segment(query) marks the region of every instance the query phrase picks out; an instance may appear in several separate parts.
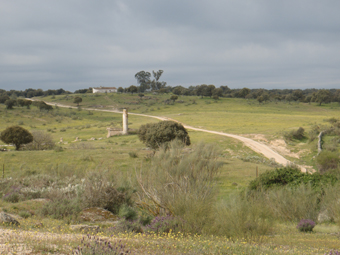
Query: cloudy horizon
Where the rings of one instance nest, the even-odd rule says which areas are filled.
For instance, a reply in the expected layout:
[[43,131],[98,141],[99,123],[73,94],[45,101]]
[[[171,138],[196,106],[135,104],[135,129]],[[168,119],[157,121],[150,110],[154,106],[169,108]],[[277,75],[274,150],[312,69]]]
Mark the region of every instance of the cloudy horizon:
[[312,0],[279,1],[261,0],[216,0],[206,1],[200,0],[174,1],[144,0],[103,0],[99,1],[81,0],[34,0],[30,1],[18,0],[2,0],[0,4],[0,76],[0,88],[22,90],[29,88],[56,89],[61,88],[72,91],[83,88],[103,86],[126,87],[137,84],[134,75],[140,71],[165,70],[160,80],[171,86],[186,86],[203,84],[226,85],[232,88],[265,88],[269,89],[300,88],[340,88],[340,32],[339,1],[331,0],[320,1]]

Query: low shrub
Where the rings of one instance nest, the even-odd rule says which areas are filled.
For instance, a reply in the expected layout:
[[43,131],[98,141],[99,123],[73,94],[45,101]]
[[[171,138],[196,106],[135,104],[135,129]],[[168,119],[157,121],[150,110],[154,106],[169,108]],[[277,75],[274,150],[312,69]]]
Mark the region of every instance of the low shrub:
[[132,158],[138,158],[138,154],[135,152],[129,152],[129,156]]
[[292,186],[279,187],[275,189],[270,189],[265,192],[261,192],[258,196],[262,197],[262,200],[266,206],[268,211],[273,219],[290,222],[308,218],[316,221],[320,211],[320,202],[322,195],[314,190],[311,185],[300,184],[302,185],[290,187]]
[[337,184],[333,186],[328,186],[324,188],[323,193],[324,191],[322,198],[320,208],[320,213],[324,215],[326,220],[329,221],[337,223],[340,227],[340,203],[334,201],[340,201],[340,185],[338,184]]
[[314,227],[316,226],[314,225],[316,225],[314,221],[309,219],[303,219],[298,223],[297,228],[298,230],[302,232],[312,232]]
[[63,152],[64,150],[62,146],[56,146],[54,149],[55,152]]
[[31,217],[31,213],[27,211],[20,211],[19,214],[19,216],[26,219],[27,218]]
[[270,219],[272,218],[265,202],[261,196],[257,197],[253,196],[252,199],[248,199],[242,194],[232,194],[227,201],[221,201],[214,210],[215,211],[214,222],[206,230],[209,234],[225,236],[235,239],[243,238],[249,241],[260,241],[263,237],[271,232],[274,226],[274,222]]
[[[119,186],[112,177],[108,172],[91,172],[87,174],[84,183],[84,190],[82,195],[83,207],[100,207],[108,210],[115,214],[118,214],[120,210],[120,207],[124,205],[128,206],[132,206],[133,202],[132,200],[132,196],[135,191],[131,187],[127,185],[123,186]],[[118,188],[115,187],[118,186]]]
[[125,204],[124,204],[120,207],[119,211],[119,215],[121,218],[125,218],[125,220],[130,220],[128,221],[136,220],[137,218],[137,212],[131,207]]
[[169,214],[173,216],[182,218],[185,222],[185,231],[195,233],[201,233],[205,226],[209,226],[213,217],[213,206],[216,200],[216,178],[219,173],[219,168],[221,164],[217,159],[219,153],[212,145],[200,144],[194,147],[192,151],[186,151],[180,143],[172,142],[168,150],[159,150],[151,159],[151,166],[142,170],[136,177],[136,186],[139,186],[137,203],[142,208],[150,212],[154,215],[165,215]]
[[304,128],[300,127],[296,130],[293,130],[284,134],[284,138],[287,140],[291,140],[295,139],[297,140],[301,140],[305,138],[306,138],[305,133],[305,132]]
[[327,174],[321,174],[317,172],[312,174],[302,172],[298,169],[293,167],[283,167],[268,171],[262,174],[257,178],[250,182],[248,186],[249,190],[259,190],[288,185],[291,186],[298,186],[301,184],[310,184],[316,190],[327,184],[333,184],[337,182],[339,178],[335,174],[331,173]]
[[131,254],[131,252],[127,247],[126,249],[125,244],[122,243],[122,241],[111,243],[110,241],[94,236],[88,235],[84,237],[83,236],[81,243],[78,247],[74,249],[73,254],[78,255],[91,255],[95,254],[108,255],[129,254]]
[[184,222],[179,218],[174,217],[169,215],[165,216],[158,216],[153,219],[150,223],[145,226],[145,232],[150,232],[158,234],[167,233],[171,232],[176,233],[180,232],[182,230],[181,226],[182,226]]
[[339,167],[340,161],[339,153],[330,151],[322,151],[316,158],[316,162],[320,172],[323,173],[333,169],[337,169]]
[[77,198],[72,198],[56,196],[50,196],[51,201],[47,203],[42,207],[41,212],[42,216],[50,216],[55,219],[63,219],[68,217],[75,218],[80,212],[82,208],[80,202],[81,201]]

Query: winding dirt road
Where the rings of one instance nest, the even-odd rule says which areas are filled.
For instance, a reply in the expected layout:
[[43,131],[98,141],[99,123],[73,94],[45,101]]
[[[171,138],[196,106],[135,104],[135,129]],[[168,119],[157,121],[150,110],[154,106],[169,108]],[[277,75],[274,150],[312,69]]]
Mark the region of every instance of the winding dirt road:
[[[129,112],[129,115],[134,115],[148,117],[158,119],[163,121],[166,120],[170,120],[175,121],[182,124],[185,128],[197,131],[199,131],[219,135],[233,138],[242,141],[244,145],[248,147],[255,152],[260,153],[264,156],[269,159],[274,159],[276,162],[285,166],[293,163],[288,160],[281,155],[274,151],[266,145],[258,142],[251,139],[247,138],[237,135],[214,131],[198,128],[193,127],[185,124],[173,119],[166,117],[156,116],[143,114],[133,113]],[[98,111],[109,112],[122,114],[122,112],[117,110],[94,109],[92,108],[81,108],[85,110]],[[44,102],[49,105],[67,108],[76,108],[78,107],[70,106],[56,103]],[[298,165],[302,172],[307,172],[306,168]],[[34,101],[34,99],[26,99]]]

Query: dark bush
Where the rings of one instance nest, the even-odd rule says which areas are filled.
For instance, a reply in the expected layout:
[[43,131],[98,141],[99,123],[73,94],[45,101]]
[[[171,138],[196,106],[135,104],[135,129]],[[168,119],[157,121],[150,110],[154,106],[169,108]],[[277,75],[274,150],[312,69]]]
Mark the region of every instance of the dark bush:
[[16,100],[12,99],[7,100],[5,101],[6,109],[13,109],[13,106],[16,106],[17,103]]
[[164,121],[157,123],[150,123],[143,125],[139,128],[139,139],[148,146],[154,149],[158,149],[161,145],[166,144],[173,140],[177,139],[181,141],[186,145],[190,145],[190,138],[187,131],[182,124],[171,121]]
[[1,140],[5,143],[8,144],[14,144],[16,148],[16,150],[19,150],[21,145],[29,143],[33,141],[33,137],[31,133],[27,130],[19,126],[12,126],[5,129],[5,130],[1,132],[0,139]]
[[287,140],[293,140],[291,139],[301,140],[305,138],[306,137],[305,134],[305,130],[301,127],[300,126],[297,130],[293,130],[285,134],[284,133],[284,138]]
[[41,112],[43,110],[49,111],[54,109],[53,108],[53,107],[47,104],[43,101],[35,101],[34,100],[33,105],[39,108]]
[[301,172],[299,169],[290,167],[285,167],[283,168],[278,168],[272,171],[268,171],[262,174],[254,180],[250,182],[249,186],[248,186],[250,190],[255,190],[266,189],[274,187],[289,185],[292,186],[297,186],[301,184],[310,184],[314,189],[318,189],[323,185],[329,184],[329,183],[333,184],[339,180],[335,175],[330,173],[323,175],[317,172],[313,174],[305,173]]

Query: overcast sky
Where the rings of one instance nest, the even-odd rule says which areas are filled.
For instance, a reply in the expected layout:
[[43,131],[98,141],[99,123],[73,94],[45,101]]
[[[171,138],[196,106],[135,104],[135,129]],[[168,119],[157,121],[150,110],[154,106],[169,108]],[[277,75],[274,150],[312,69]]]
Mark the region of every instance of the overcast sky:
[[55,89],[62,88],[72,91],[77,89],[100,86],[126,87],[136,83],[134,76],[138,71],[165,70],[160,80],[172,86],[180,85],[185,86],[204,84],[227,85],[231,88],[340,88],[340,0],[334,0],[162,0],[0,0],[0,88],[22,90],[29,88]]

